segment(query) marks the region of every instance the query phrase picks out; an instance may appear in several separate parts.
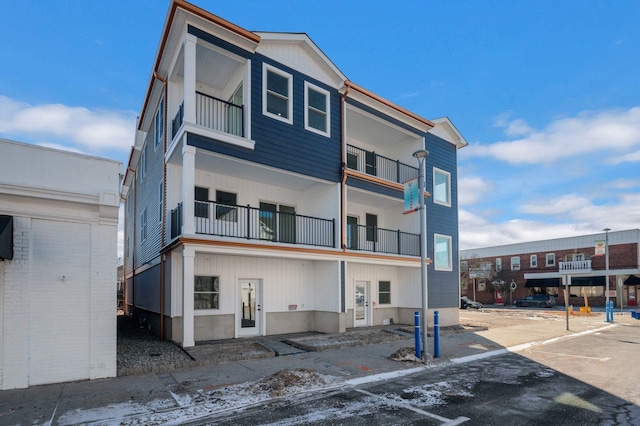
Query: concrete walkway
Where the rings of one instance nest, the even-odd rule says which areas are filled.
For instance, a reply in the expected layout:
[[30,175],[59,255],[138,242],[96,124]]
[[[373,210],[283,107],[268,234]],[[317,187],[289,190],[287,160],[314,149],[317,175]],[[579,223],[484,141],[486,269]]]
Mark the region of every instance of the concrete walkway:
[[[144,424],[137,418],[164,413],[214,413],[218,410],[228,409],[229,404],[216,406],[209,397],[207,404],[199,404],[202,395],[216,391],[223,395],[226,388],[245,383],[253,383],[286,369],[305,369],[332,378],[326,386],[352,385],[422,371],[426,368],[440,368],[454,363],[471,362],[475,359],[498,355],[507,351],[517,351],[532,345],[542,345],[546,340],[569,338],[615,326],[620,322],[640,327],[640,321],[631,318],[629,314],[615,315],[614,324],[604,323],[604,314],[597,314],[587,317],[572,316],[568,331],[563,316],[557,314],[545,319],[528,321],[512,326],[473,332],[447,334],[440,337],[440,357],[423,364],[393,361],[388,357],[399,349],[413,345],[413,339],[403,336],[379,343],[309,352],[294,351],[289,355],[205,365],[162,372],[126,376],[109,379],[38,386],[0,392],[0,425],[49,424]],[[429,338],[429,352],[433,353],[434,338]],[[248,404],[261,402],[248,400]]]

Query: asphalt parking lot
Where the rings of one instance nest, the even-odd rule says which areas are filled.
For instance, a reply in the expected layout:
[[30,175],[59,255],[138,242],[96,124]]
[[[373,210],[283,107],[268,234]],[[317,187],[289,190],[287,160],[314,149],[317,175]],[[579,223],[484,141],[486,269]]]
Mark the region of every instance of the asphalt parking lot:
[[637,385],[637,351],[640,344],[640,325],[631,323],[612,326],[599,331],[550,340],[524,348],[519,351],[457,364],[453,363],[399,378],[323,392],[317,392],[280,400],[231,415],[209,419],[202,424],[213,421],[217,424],[278,425],[313,424],[352,425],[397,425],[401,424],[446,425],[464,424],[469,425],[579,425],[592,424],[637,425],[640,418],[640,392]]

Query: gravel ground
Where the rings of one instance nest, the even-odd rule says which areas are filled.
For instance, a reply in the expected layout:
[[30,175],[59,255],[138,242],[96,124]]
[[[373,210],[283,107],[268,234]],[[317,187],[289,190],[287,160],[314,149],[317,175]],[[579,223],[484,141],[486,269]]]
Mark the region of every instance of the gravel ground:
[[118,327],[117,350],[117,366],[118,376],[142,373],[152,371],[161,371],[188,366],[194,363],[193,359],[177,345],[169,341],[164,341],[149,332],[146,328],[137,326],[128,316],[118,315],[117,319]]

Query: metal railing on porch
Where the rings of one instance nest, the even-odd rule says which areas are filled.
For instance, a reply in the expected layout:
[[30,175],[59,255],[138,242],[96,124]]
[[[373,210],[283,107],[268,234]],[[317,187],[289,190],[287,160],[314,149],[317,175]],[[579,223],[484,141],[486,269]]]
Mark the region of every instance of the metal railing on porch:
[[368,151],[351,145],[347,145],[347,167],[353,170],[394,182],[403,183],[407,181],[418,177],[418,168],[403,163],[398,160],[394,160],[378,154],[372,151]]
[[420,238],[419,234],[406,233],[399,230],[391,230],[382,228],[353,224],[347,224],[347,248],[353,250],[385,253],[392,254],[415,256],[420,256]]
[[[230,205],[207,201],[195,201],[194,211],[195,233],[201,234],[268,241],[279,243],[299,244],[326,247],[335,247],[335,219],[326,219],[297,214],[266,210],[249,206]],[[183,216],[181,203],[171,213],[171,239],[177,237],[181,232]]]

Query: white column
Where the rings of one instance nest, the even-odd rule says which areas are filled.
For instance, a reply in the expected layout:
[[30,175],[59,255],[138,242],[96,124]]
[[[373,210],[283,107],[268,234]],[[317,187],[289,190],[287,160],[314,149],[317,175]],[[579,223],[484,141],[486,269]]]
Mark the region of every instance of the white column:
[[196,122],[196,50],[197,38],[187,33],[184,45],[184,122],[195,124]]
[[194,335],[194,285],[195,263],[195,251],[190,248],[183,248],[183,307],[182,311],[183,321],[183,328],[182,347],[191,347],[195,346]]
[[187,146],[186,141],[187,136],[185,133],[184,137],[182,153],[183,157],[182,178],[182,190],[183,212],[183,235],[191,235],[195,234],[194,215],[195,185],[195,160],[196,148],[192,146]]

